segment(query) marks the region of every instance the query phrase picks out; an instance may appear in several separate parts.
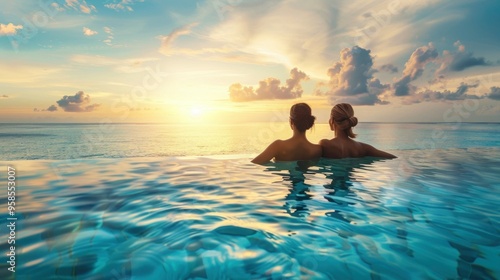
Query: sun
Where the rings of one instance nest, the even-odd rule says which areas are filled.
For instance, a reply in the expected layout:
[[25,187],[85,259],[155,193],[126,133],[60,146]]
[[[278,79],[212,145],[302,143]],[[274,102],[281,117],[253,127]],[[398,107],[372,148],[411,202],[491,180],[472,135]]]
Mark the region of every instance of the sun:
[[176,122],[180,122],[184,121],[188,122],[197,123],[201,120],[209,120],[214,116],[215,110],[213,105],[203,100],[197,100],[194,102],[191,100],[174,100],[169,106],[170,110],[175,112]]
[[190,108],[190,112],[191,116],[197,117],[201,116],[204,112],[204,108],[202,106],[198,105],[194,105]]

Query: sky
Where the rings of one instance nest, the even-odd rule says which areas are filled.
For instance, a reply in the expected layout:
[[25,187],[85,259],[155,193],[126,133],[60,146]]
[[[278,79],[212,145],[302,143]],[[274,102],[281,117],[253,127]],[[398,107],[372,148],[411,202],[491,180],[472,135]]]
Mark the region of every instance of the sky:
[[208,0],[204,1],[142,0],[19,0],[2,3],[0,14],[0,122],[104,122],[221,123],[287,121],[290,106],[301,101],[310,104],[319,122],[327,123],[332,105],[344,102],[353,104],[356,116],[362,122],[500,122],[500,17],[496,14],[500,9],[500,0],[427,0],[417,1],[389,0],[373,1],[351,0]]

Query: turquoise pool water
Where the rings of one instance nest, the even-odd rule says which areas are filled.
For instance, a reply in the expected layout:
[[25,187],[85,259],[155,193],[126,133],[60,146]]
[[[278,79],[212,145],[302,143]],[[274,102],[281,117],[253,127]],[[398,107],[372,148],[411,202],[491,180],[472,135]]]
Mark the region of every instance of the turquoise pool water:
[[[14,166],[17,170],[18,181],[17,198],[17,263],[15,279],[500,279],[500,227],[499,200],[500,148],[476,148],[396,151],[400,158],[393,160],[354,159],[283,163],[260,166],[249,163],[249,158],[209,158],[205,157],[89,159],[75,161],[55,160],[40,160],[0,162],[2,166]],[[14,279],[7,270],[8,264],[1,262],[0,279]],[[0,239],[7,240],[7,230],[2,226]],[[8,251],[7,243],[0,242],[2,251]],[[6,221],[6,211],[2,211],[0,219]],[[1,192],[1,201],[6,201],[6,192]],[[2,172],[1,180],[6,181],[6,172]]]

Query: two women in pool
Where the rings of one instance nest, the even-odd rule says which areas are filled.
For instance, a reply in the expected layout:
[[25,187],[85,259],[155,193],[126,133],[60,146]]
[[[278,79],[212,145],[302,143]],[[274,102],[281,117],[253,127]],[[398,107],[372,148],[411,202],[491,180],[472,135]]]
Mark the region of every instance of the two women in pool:
[[293,136],[286,140],[277,140],[270,144],[262,153],[252,160],[253,163],[262,164],[274,159],[277,161],[287,161],[316,159],[322,156],[328,158],[334,158],[363,157],[368,156],[386,158],[397,158],[394,155],[377,149],[370,145],[352,140],[356,136],[352,131],[352,127],[356,126],[358,121],[354,114],[354,110],[350,104],[343,103],[335,105],[332,109],[329,121],[330,129],[335,132],[335,136],[332,140],[324,139],[319,142],[319,145],[313,144],[307,140],[305,132],[314,125],[315,117],[311,115],[311,107],[305,103],[299,103],[292,106],[290,112],[290,125],[293,132]]

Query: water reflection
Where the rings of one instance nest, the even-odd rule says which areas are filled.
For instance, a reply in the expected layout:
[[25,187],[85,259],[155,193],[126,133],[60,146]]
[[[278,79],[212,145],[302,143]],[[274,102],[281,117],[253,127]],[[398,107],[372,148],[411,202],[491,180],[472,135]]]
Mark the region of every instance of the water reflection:
[[[365,169],[372,164],[383,159],[373,158],[357,158],[355,159],[322,159],[314,161],[278,162],[269,164],[266,171],[282,177],[282,182],[289,187],[289,192],[285,197],[285,202],[284,207],[289,215],[297,217],[308,217],[311,213],[308,203],[315,195],[312,189],[315,185],[308,182],[308,176],[317,178],[319,176],[324,177],[328,183],[322,185],[327,193],[322,197],[328,201],[337,205],[333,208],[341,208],[350,206],[362,199],[350,188],[357,179],[356,171],[360,169]],[[345,222],[350,222],[350,220],[345,218],[341,211],[337,210],[325,212],[325,215],[341,220]]]
[[311,185],[305,182],[306,178],[305,174],[311,174],[314,172],[308,168],[316,165],[318,161],[298,161],[296,162],[283,162],[271,163],[266,170],[282,177],[282,181],[284,185],[288,185],[289,192],[285,197],[285,203],[283,206],[289,215],[297,217],[306,217],[310,215],[310,211],[307,205],[306,201],[311,199],[313,195],[309,194]]

